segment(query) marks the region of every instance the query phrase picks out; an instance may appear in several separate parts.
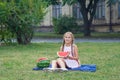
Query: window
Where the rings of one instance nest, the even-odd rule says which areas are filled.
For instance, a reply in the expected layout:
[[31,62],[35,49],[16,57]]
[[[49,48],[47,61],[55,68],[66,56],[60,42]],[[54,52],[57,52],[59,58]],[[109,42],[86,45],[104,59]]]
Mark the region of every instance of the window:
[[118,4],[118,16],[120,19],[120,1]]
[[58,5],[53,5],[52,8],[52,16],[55,18],[59,18],[62,14],[62,6],[60,2]]
[[73,17],[77,18],[78,19],[82,19],[82,15],[80,9],[80,4],[77,3],[73,5]]
[[101,19],[105,18],[105,0],[100,0],[97,5],[96,10],[95,19]]

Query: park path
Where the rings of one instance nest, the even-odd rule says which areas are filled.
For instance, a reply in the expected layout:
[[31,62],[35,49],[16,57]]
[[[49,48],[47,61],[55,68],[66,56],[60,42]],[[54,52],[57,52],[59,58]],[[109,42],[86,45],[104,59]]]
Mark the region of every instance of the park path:
[[[120,42],[120,39],[116,38],[118,39],[114,38],[113,40],[113,38],[109,39],[111,38],[107,39],[103,39],[99,38],[94,39],[82,38],[77,38],[76,37],[75,42]],[[63,39],[61,38],[34,38],[30,41],[33,43],[47,42],[56,43],[62,42]]]

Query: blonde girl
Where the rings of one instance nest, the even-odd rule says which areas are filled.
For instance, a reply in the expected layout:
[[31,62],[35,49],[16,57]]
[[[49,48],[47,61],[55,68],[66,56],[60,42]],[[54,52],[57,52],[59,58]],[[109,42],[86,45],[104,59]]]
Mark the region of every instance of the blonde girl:
[[67,68],[75,68],[80,66],[80,61],[77,59],[79,59],[78,52],[78,48],[76,44],[74,44],[74,34],[73,36],[72,32],[66,32],[63,37],[63,43],[60,48],[60,51],[69,52],[69,55],[67,57],[63,58],[59,58],[56,60],[52,60],[52,64],[51,62],[52,66],[51,70],[52,69],[53,70],[58,68],[62,70],[67,70]]

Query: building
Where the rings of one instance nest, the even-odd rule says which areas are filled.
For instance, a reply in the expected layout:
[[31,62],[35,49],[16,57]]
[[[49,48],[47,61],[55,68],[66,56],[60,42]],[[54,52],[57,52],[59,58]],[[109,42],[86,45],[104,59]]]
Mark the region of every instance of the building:
[[[92,25],[91,29],[98,32],[108,32],[112,31],[116,32],[120,32],[120,3],[116,3],[115,5],[112,5],[108,7],[106,3],[106,0],[100,0],[98,4],[97,5],[96,13],[94,19],[92,23]],[[80,11],[80,7],[79,4],[75,4],[71,6],[68,5],[62,6],[61,3],[58,5],[53,5],[49,6],[47,10],[48,12],[44,18],[43,23],[42,21],[41,26],[45,26],[42,28],[46,28],[47,26],[47,29],[49,25],[50,26],[54,25],[52,23],[52,19],[53,17],[57,18],[62,15],[74,16],[75,17],[78,19],[79,24],[82,24],[83,23],[82,16]],[[51,28],[53,27],[49,27]]]

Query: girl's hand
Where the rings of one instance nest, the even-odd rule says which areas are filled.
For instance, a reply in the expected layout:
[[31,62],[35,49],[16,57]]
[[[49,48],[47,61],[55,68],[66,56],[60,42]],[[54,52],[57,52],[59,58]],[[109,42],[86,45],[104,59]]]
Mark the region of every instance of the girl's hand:
[[69,56],[67,58],[74,60],[76,58]]
[[67,59],[69,57],[64,57],[64,59]]
[[69,56],[70,52],[68,51],[67,50],[68,56],[63,58],[65,59],[69,58]]
[[71,58],[68,54],[67,58],[71,59]]

